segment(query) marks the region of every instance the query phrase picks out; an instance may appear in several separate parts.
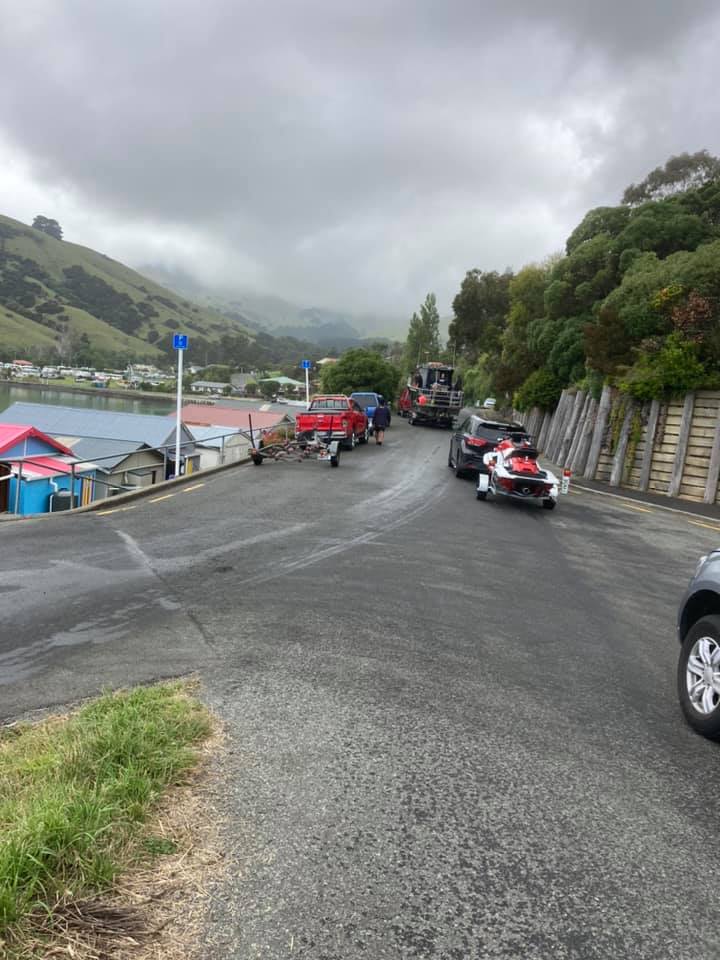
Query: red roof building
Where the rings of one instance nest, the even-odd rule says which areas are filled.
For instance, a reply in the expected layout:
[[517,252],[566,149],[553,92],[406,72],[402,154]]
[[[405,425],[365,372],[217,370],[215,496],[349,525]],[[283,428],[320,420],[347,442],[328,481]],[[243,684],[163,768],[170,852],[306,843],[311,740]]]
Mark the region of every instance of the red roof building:
[[16,456],[29,455],[40,451],[43,446],[51,447],[52,451],[67,455],[73,456],[73,451],[63,444],[32,426],[0,423],[0,455],[11,452]]
[[192,429],[193,425],[207,426],[230,427],[240,430],[249,430],[251,417],[253,430],[267,430],[283,423],[288,423],[292,420],[284,413],[242,409],[218,405],[188,404],[181,409],[181,420]]

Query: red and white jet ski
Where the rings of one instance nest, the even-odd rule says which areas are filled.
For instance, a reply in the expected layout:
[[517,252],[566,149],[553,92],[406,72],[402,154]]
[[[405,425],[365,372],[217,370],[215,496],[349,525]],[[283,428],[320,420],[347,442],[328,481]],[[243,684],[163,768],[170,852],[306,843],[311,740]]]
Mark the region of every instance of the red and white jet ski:
[[517,441],[507,437],[494,450],[482,457],[489,473],[479,472],[477,490],[477,499],[485,500],[488,494],[542,502],[543,509],[554,510],[558,496],[558,479],[551,471],[541,469],[537,461],[538,451],[526,440]]

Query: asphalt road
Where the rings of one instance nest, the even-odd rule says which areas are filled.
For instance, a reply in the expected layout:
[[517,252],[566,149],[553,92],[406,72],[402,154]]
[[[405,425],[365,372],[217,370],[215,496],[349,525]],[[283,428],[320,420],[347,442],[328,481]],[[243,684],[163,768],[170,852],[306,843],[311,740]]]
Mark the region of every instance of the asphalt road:
[[0,526],[0,716],[6,717],[130,682],[199,670],[209,699],[225,721],[231,746],[219,792],[230,877],[220,882],[203,952],[214,959],[294,957],[322,960],[365,958],[717,958],[720,840],[714,817],[720,786],[719,749],[690,732],[680,717],[674,690],[676,604],[698,556],[720,540],[720,519],[694,518],[586,493],[570,493],[552,514],[525,504],[476,502],[472,483],[457,480],[446,466],[448,434],[395,422],[382,449],[372,445],[344,455],[339,470],[312,462],[245,467],[210,477],[168,497],[136,501],[111,512]]

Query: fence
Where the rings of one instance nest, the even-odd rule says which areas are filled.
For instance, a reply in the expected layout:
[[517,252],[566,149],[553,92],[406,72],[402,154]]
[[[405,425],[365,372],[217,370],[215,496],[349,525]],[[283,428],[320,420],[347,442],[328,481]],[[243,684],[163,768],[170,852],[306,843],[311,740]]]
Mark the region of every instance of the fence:
[[[7,483],[8,491],[0,488],[0,511],[18,513],[22,484],[30,482],[33,466],[44,466],[44,460],[49,454],[38,454],[21,456],[9,456],[6,461],[0,462],[0,487]],[[238,429],[232,433],[225,432],[201,439],[183,440],[181,444],[181,452],[184,458],[196,455],[202,446],[214,440],[221,441],[216,453],[218,465],[235,462],[241,459],[258,441],[262,431],[253,427],[250,417],[250,430]],[[64,478],[68,481],[69,509],[83,505],[77,492],[77,481],[82,479],[83,469],[89,470],[100,465],[106,460],[117,460],[117,453],[87,459],[69,458],[65,470],[58,469],[51,479]],[[91,500],[99,500],[114,495],[138,490],[142,483],[134,484],[111,482],[98,476],[96,471],[91,482],[101,488],[99,497],[93,490]],[[158,465],[165,479],[175,451],[175,443],[155,447],[143,446],[142,453],[158,452],[163,458],[163,463]],[[247,441],[247,446],[242,450],[226,445],[226,441],[236,435]],[[125,471],[130,474],[141,474],[148,466]],[[281,424],[287,438],[289,427]],[[13,489],[11,497],[9,489],[14,480]],[[24,467],[28,468],[24,475]]]
[[611,486],[652,492],[710,504],[720,502],[718,483],[720,472],[720,391],[692,391],[679,400],[638,402],[606,386],[598,401],[582,390],[564,390],[553,415],[534,408],[529,414],[516,414],[535,438],[539,449],[548,459],[584,479],[606,481]]

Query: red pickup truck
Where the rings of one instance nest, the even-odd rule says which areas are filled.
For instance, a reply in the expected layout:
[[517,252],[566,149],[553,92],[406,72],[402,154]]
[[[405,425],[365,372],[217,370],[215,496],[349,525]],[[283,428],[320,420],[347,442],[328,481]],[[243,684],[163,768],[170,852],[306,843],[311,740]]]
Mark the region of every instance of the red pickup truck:
[[368,418],[358,403],[345,395],[325,395],[314,397],[306,413],[299,414],[296,419],[296,437],[302,441],[303,437],[308,439],[316,433],[340,441],[344,447],[351,449],[358,443],[367,443],[369,432]]

